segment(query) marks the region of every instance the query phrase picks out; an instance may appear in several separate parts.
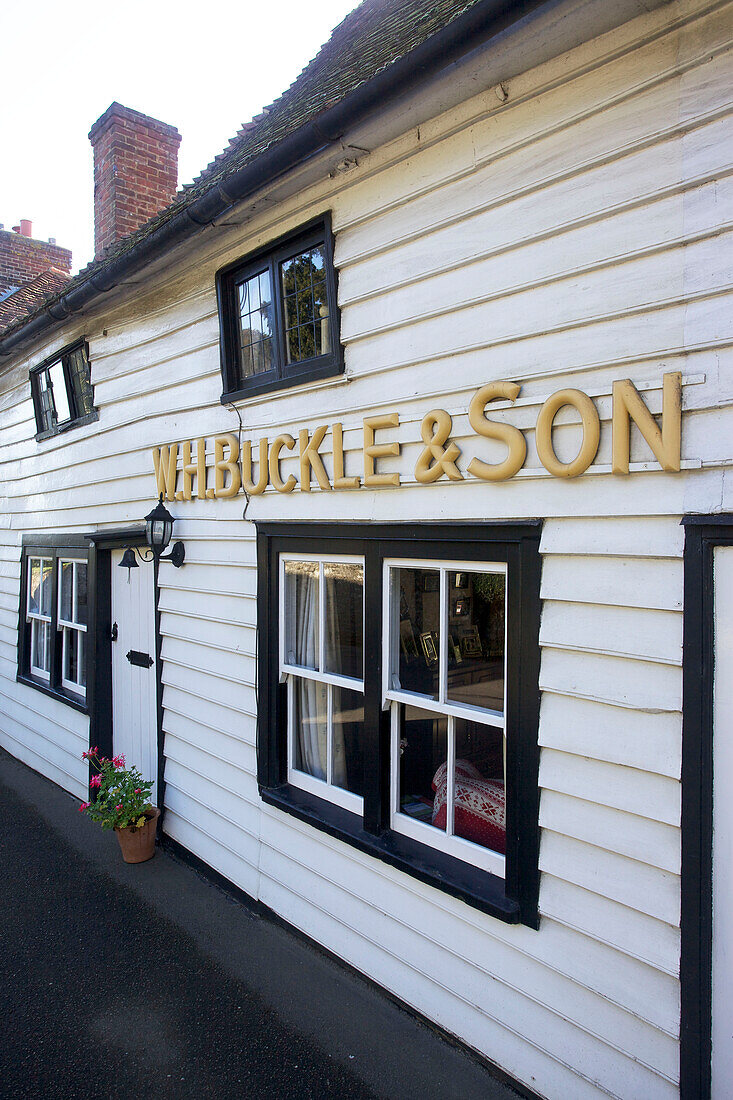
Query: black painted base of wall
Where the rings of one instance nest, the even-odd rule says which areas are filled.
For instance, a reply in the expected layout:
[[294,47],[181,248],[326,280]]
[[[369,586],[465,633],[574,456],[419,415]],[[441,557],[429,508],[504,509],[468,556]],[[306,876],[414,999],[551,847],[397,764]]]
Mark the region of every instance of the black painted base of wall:
[[525,1100],[544,1100],[541,1096],[515,1079],[490,1060],[467,1045],[450,1032],[435,1023],[412,1006],[381,986],[366,975],[280,916],[268,906],[252,897],[168,835],[163,833],[161,843],[165,851],[179,859],[254,914],[281,926],[335,963],[380,992],[386,998],[452,1046],[465,1052],[488,1071],[498,1081],[512,1089]]

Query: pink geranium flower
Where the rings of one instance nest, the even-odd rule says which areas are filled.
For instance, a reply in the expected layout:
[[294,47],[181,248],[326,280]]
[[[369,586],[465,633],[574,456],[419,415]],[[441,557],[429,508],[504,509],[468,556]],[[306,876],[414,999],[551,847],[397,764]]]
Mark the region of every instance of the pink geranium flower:
[[90,806],[90,802],[83,802],[79,807],[79,812],[83,812]]
[[117,769],[121,769],[125,768],[126,764],[124,753],[117,756],[113,757],[113,764]]
[[119,804],[115,806],[115,808],[117,811],[121,811],[123,809],[123,805],[121,804]]
[[100,787],[101,783],[101,775],[98,774],[91,777],[90,782],[90,787]]

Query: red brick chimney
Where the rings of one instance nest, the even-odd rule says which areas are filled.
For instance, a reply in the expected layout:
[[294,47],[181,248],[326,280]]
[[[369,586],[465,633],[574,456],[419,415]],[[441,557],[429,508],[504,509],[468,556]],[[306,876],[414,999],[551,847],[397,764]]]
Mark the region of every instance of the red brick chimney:
[[94,190],[95,254],[98,259],[107,247],[128,235],[172,202],[177,190],[178,152],[181,136],[176,128],[114,102],[92,126],[89,135],[94,154]]
[[71,251],[57,246],[54,239],[46,241],[32,239],[32,223],[24,218],[18,226],[14,226],[12,232],[0,226],[0,293],[13,288],[18,288],[27,282],[50,269],[56,269],[59,273],[69,274],[71,269],[72,255]]

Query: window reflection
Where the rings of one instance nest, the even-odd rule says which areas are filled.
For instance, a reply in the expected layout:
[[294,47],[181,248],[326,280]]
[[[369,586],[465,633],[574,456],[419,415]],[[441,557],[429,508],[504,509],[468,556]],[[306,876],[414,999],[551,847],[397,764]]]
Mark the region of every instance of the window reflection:
[[440,615],[440,575],[438,569],[412,568],[398,568],[393,571],[395,610],[399,607],[399,657],[398,666],[399,686],[402,690],[419,693],[434,699],[438,698],[439,677]]
[[287,363],[295,363],[325,354],[329,351],[329,333],[327,291],[325,271],[325,255],[323,245],[317,245],[283,262],[280,267],[285,319],[285,346]]
[[241,369],[244,378],[264,373],[272,369],[272,296],[269,270],[266,270],[238,284]]
[[448,676],[447,697],[450,702],[460,703],[503,713],[504,709],[505,605],[505,575],[497,573],[450,572],[448,591]]

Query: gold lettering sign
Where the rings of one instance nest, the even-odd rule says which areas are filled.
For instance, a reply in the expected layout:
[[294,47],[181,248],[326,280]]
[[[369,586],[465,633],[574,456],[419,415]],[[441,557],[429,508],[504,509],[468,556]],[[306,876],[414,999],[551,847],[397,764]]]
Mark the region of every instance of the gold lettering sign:
[[[313,479],[321,491],[400,486],[400,473],[383,469],[383,460],[400,456],[402,446],[392,431],[400,426],[400,413],[391,411],[362,418],[362,449],[363,477],[346,473],[343,423],[298,429],[298,442],[287,432],[277,435],[271,445],[267,437],[258,439],[256,460],[251,440],[241,442],[233,432],[215,437],[207,455],[206,438],[164,444],[152,450],[157,492],[169,500],[192,501],[195,493],[197,500],[234,497],[243,490],[250,496],[264,493],[268,486],[281,493],[291,493],[297,487],[309,493]],[[461,467],[462,451],[451,437],[454,419],[444,409],[434,409],[424,415],[420,427],[421,450],[413,473],[418,484],[430,484],[439,480],[460,481],[472,478],[487,482],[504,481],[516,475],[526,462],[527,444],[523,431],[514,425],[488,415],[490,403],[501,400],[513,405],[521,393],[520,384],[499,380],[479,388],[468,405],[468,422],[478,438],[477,452]],[[681,469],[681,373],[671,372],[663,375],[661,419],[652,414],[634,384],[628,379],[613,382],[611,436],[612,474],[629,474],[632,421],[662,469],[673,473]],[[548,397],[540,409],[535,426],[535,443],[540,463],[552,476],[576,479],[587,471],[596,458],[600,442],[600,418],[593,400],[579,389],[562,389]],[[557,415],[567,405],[580,416],[581,442],[576,456],[566,463],[558,458],[552,437]],[[480,439],[492,440],[507,449],[504,457],[494,463],[481,456]],[[330,434],[333,473],[330,477],[321,450],[327,454]],[[291,471],[284,478],[282,463],[295,463],[300,477]]]

